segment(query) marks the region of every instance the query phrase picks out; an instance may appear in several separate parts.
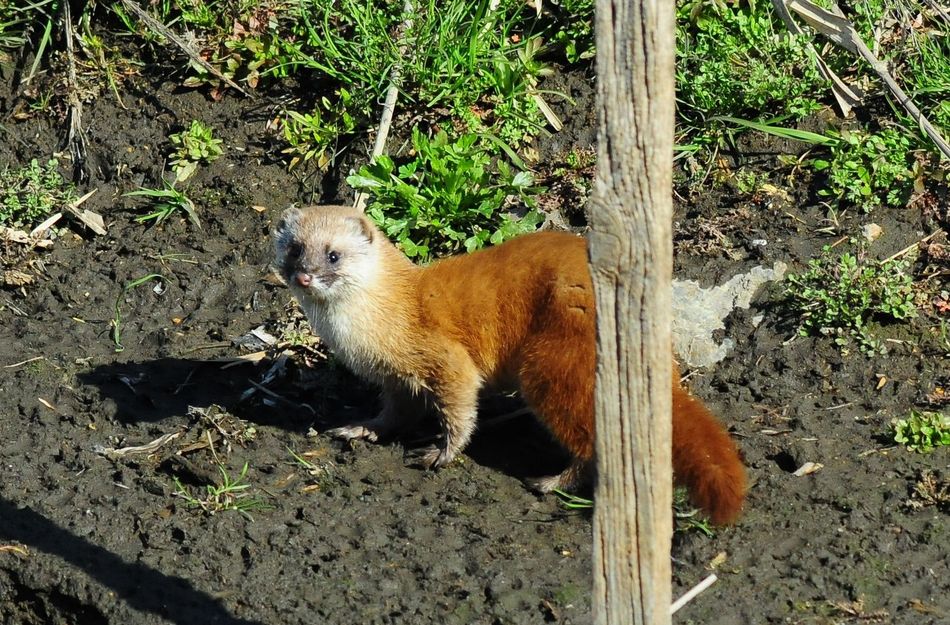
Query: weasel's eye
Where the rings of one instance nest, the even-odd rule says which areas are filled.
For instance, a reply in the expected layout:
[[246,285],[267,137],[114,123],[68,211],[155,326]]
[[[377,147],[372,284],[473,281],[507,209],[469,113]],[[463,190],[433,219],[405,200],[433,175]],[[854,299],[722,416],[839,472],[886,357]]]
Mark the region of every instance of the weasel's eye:
[[330,250],[332,251],[327,252],[327,259],[331,264],[335,264],[339,261],[340,257],[340,253]]
[[293,259],[297,259],[301,257],[303,252],[303,248],[300,243],[294,242],[289,246],[287,250],[287,254],[288,258]]

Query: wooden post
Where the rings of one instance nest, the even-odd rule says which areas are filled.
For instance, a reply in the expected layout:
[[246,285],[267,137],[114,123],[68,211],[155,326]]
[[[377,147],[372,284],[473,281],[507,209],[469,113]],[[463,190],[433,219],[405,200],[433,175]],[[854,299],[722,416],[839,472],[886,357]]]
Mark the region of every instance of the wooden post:
[[674,3],[670,0],[596,0],[596,28],[599,127],[597,176],[590,216],[592,230],[590,260],[598,317],[598,359],[596,377],[596,446],[598,473],[594,510],[593,613],[595,625],[643,624],[670,624],[671,584],[671,339],[670,328],[672,256],[671,248],[673,115],[674,111]]

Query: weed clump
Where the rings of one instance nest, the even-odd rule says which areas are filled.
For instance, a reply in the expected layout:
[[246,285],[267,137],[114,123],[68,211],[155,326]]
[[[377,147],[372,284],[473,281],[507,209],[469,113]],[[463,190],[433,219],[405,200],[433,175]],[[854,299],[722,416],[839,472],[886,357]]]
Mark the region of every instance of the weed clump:
[[151,212],[135,217],[136,222],[151,222],[158,225],[177,212],[184,212],[195,226],[200,228],[200,221],[197,214],[197,209],[192,201],[185,193],[174,188],[173,184],[163,181],[163,188],[148,188],[142,187],[137,190],[125,193],[124,197],[144,197],[150,202]]
[[0,225],[11,227],[28,227],[78,199],[74,186],[63,178],[58,169],[58,163],[54,158],[41,165],[37,159],[33,159],[28,166],[20,168],[7,168],[0,175]]
[[[479,135],[466,134],[452,141],[444,130],[431,139],[415,128],[412,141],[415,152],[414,160],[398,166],[390,157],[383,155],[347,179],[348,184],[373,196],[366,211],[409,257],[427,258],[432,254],[452,253],[462,247],[470,252],[489,243],[496,244],[536,228],[542,217],[533,208],[533,197],[540,191],[530,173],[525,171],[514,172],[503,160],[497,160],[494,166],[488,151],[480,143]],[[518,198],[530,209],[518,219],[502,209],[510,195]]]
[[928,453],[942,446],[950,446],[950,416],[935,412],[911,410],[909,416],[905,419],[896,419],[892,421],[893,437],[895,442],[905,446],[910,450],[922,453]]
[[840,140],[830,144],[830,160],[816,159],[811,162],[816,171],[827,171],[828,187],[822,190],[818,194],[846,201],[859,207],[866,212],[881,204],[882,197],[888,206],[898,206],[905,203],[909,196],[913,175],[909,165],[910,142],[907,136],[892,129],[885,129],[877,133],[854,131],[841,131]]
[[232,477],[223,466],[219,465],[218,469],[221,476],[220,484],[206,486],[204,495],[194,494],[175,477],[174,480],[176,487],[175,495],[183,499],[189,507],[202,510],[205,514],[212,515],[221,511],[234,510],[253,521],[250,512],[257,510],[266,510],[273,507],[258,498],[249,496],[250,484],[245,481],[249,467],[246,461],[236,477]]
[[845,252],[836,258],[832,257],[830,247],[825,246],[822,256],[811,260],[805,273],[788,275],[786,293],[793,310],[801,317],[800,334],[805,335],[821,334],[834,336],[835,343],[845,348],[853,341],[857,341],[859,348],[868,355],[887,351],[880,340],[875,339],[868,328],[868,323],[874,318],[889,320],[903,320],[917,316],[912,277],[907,273],[908,262],[897,260],[878,262]]
[[680,0],[677,4],[677,98],[686,106],[685,117],[704,119],[721,115],[743,116],[751,112],[763,116],[775,111],[799,119],[820,108],[813,94],[826,92],[824,80],[820,77],[806,44],[806,39],[789,34],[768,3],[740,3],[730,4],[697,0]]

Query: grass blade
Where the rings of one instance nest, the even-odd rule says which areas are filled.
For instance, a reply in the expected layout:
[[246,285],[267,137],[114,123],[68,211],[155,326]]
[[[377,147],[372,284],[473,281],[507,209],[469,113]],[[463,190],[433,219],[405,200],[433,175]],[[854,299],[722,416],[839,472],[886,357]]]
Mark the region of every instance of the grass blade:
[[839,142],[837,138],[807,131],[777,126],[732,117],[722,116],[710,118],[711,119],[733,124],[775,136],[780,138],[799,141],[819,145],[829,145]]

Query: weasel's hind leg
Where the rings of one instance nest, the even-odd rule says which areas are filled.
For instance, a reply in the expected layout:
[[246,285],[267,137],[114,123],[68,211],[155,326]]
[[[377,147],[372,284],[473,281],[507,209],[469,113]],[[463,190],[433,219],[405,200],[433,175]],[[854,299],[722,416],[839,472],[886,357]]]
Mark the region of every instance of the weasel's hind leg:
[[537,478],[529,478],[524,481],[531,489],[541,493],[547,493],[557,490],[571,492],[587,486],[591,481],[593,470],[593,465],[592,461],[575,458],[567,468],[559,474]]
[[532,486],[542,491],[575,486],[582,482],[594,453],[594,371],[595,361],[592,313],[578,305],[554,310],[524,346],[519,369],[520,390],[528,405],[556,438],[573,456],[575,462],[560,475],[536,480]]

